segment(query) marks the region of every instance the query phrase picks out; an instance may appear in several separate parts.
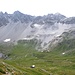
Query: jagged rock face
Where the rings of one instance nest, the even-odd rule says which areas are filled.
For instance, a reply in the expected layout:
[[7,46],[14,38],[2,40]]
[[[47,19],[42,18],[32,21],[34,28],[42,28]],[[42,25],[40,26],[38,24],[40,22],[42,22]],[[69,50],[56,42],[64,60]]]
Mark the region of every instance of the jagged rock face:
[[14,22],[14,23],[18,23],[16,22],[21,21],[21,23],[27,23],[31,22],[34,18],[33,16],[27,15],[22,13],[18,11],[16,11],[12,14],[8,14],[7,12],[4,13],[0,12],[0,26],[5,25],[10,22],[10,20]]
[[62,23],[65,24],[63,23],[68,24],[75,24],[75,17],[69,17],[71,18],[67,18],[60,22]]
[[[64,18],[66,18],[65,16],[58,13],[54,14],[50,14],[42,16],[33,16],[24,14],[18,11],[16,11],[12,14],[9,14],[5,12],[6,13],[2,13],[1,11],[0,16],[0,43],[3,42],[17,42],[19,40],[27,40],[34,39],[34,38],[41,42],[41,47],[44,49],[48,47],[52,40],[58,37],[65,31],[72,27],[75,27],[73,24],[72,26],[70,22],[70,25],[67,25],[64,21],[64,25],[63,22],[63,21],[67,20]],[[74,18],[73,21],[74,23]]]
[[15,23],[17,23],[19,21],[22,23],[27,23],[32,22],[32,24],[41,24],[39,25],[45,24],[52,25],[57,22],[61,22],[59,21],[67,17],[63,16],[65,15],[57,14],[50,14],[42,16],[35,16],[37,17],[33,16],[24,14],[18,11],[16,11],[12,14],[7,14],[9,13],[5,12],[6,13],[0,12],[0,26],[5,25],[7,25],[10,21],[10,20],[14,22]]
[[0,27],[4,25],[8,25],[6,24],[10,22],[8,20],[6,16],[7,15],[4,15],[1,11],[0,14]]
[[34,21],[33,19],[33,25],[35,23],[39,24],[43,25],[41,24],[52,25],[57,22],[61,22],[59,21],[67,17],[65,17],[65,16],[58,13],[55,14],[50,14],[42,16],[35,17]]
[[21,23],[28,23],[32,21],[34,17],[29,15],[26,15],[18,11],[15,11],[11,16],[13,17],[10,17],[13,22],[16,22],[21,21]]

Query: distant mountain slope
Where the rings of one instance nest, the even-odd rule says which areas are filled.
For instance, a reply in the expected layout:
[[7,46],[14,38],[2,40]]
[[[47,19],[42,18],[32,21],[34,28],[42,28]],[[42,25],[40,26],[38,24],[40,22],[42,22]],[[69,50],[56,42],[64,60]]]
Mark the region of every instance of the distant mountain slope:
[[6,16],[7,15],[4,15],[1,11],[0,14],[0,27],[4,25],[8,25],[6,24],[10,22],[8,20]]
[[40,41],[40,46],[41,46],[40,48],[46,49],[52,41],[53,40],[60,36],[61,34],[72,27],[74,28],[75,27],[74,22],[74,18],[70,18],[70,19],[59,13],[54,14],[50,14],[42,16],[33,16],[21,13],[22,12],[16,11],[12,14],[8,14],[7,12],[3,13],[1,11],[0,16],[0,43],[9,42],[17,42],[19,40],[23,40],[38,39],[36,40]]
[[[56,50],[60,52],[61,52],[72,55],[73,54],[75,53],[75,28],[68,30],[68,32],[65,32],[59,37],[53,41],[51,46],[49,46]],[[56,43],[54,42],[57,41]],[[60,42],[60,40],[61,40],[61,41]],[[54,46],[53,47],[53,45],[54,45]]]
[[62,19],[67,18],[65,16],[60,14],[61,13],[58,13],[54,14],[50,14],[42,16],[39,16],[35,17],[34,21],[33,19],[33,24],[38,24],[42,25],[43,24],[48,25],[52,25],[57,22],[60,22]]
[[63,23],[68,24],[75,24],[75,17],[71,17],[67,18],[61,21],[61,23],[62,23],[65,24]]

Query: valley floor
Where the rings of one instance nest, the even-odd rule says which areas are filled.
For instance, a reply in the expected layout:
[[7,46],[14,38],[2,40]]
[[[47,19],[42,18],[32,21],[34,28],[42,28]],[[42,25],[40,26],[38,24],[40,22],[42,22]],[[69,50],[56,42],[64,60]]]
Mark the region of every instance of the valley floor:
[[[26,46],[28,45],[17,45],[13,47],[12,50],[9,51],[5,54],[8,54],[8,57],[5,59],[0,59],[0,75],[75,75],[75,50],[72,50],[72,53],[71,51],[64,54],[63,55],[63,51],[54,50],[49,52],[45,51],[44,52],[40,52],[34,49],[34,47],[30,45]],[[33,65],[35,65],[35,68],[30,67]]]

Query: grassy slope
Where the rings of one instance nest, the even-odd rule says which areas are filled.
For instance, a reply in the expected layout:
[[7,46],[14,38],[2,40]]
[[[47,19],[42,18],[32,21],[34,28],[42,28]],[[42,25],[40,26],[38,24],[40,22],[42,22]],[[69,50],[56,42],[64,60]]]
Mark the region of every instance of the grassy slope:
[[[49,52],[39,52],[33,48],[37,45],[32,41],[28,42],[25,43],[27,44],[23,44],[26,42],[21,43],[17,45],[10,49],[12,49],[13,50],[8,50],[10,51],[5,53],[9,55],[9,58],[5,60],[2,61],[9,65],[11,71],[11,68],[15,68],[15,71],[22,74],[19,75],[75,75],[75,49],[74,51],[75,47],[74,48],[75,41],[73,40],[68,40],[68,41],[66,39],[66,43],[64,40],[61,44],[60,42],[57,47],[51,51]],[[29,67],[34,64],[36,67],[34,68]],[[61,53],[65,52],[65,54],[64,55]],[[69,44],[67,43],[69,41]],[[6,48],[9,49],[9,48],[10,47]],[[2,70],[1,66],[0,67]],[[20,74],[15,74],[18,75]],[[71,45],[71,49],[70,47]]]
[[1,59],[0,60],[0,75],[23,75],[25,74],[18,69],[14,67],[13,66],[6,63]]

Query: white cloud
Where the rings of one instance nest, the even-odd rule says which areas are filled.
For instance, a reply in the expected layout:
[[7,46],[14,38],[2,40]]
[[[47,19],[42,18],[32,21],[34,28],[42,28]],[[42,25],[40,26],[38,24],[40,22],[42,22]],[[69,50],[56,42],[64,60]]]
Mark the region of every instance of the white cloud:
[[2,12],[8,11],[6,12],[11,13],[17,10],[18,10],[26,14],[37,15],[44,15],[50,13],[54,13],[58,12],[63,14],[67,16],[74,16],[75,14],[75,9],[74,11],[75,3],[74,5],[75,1],[73,0],[0,0],[0,11],[4,11]]

